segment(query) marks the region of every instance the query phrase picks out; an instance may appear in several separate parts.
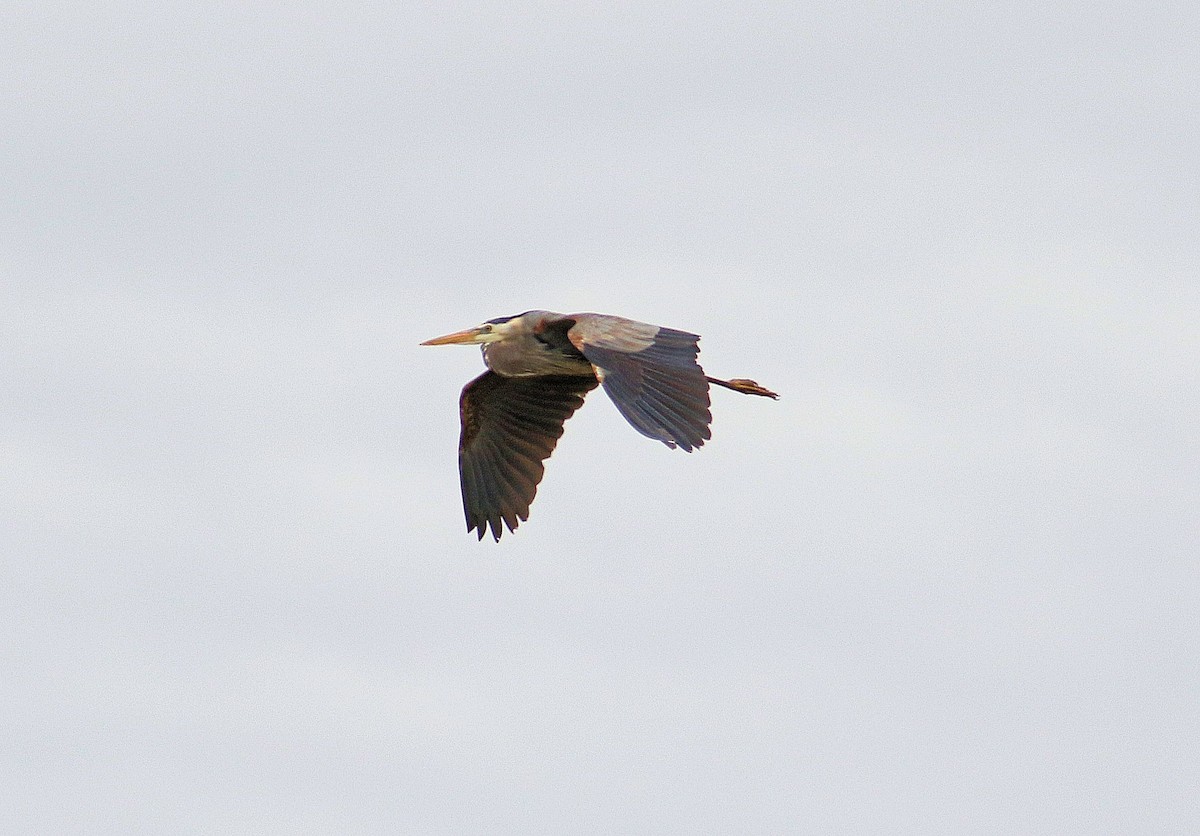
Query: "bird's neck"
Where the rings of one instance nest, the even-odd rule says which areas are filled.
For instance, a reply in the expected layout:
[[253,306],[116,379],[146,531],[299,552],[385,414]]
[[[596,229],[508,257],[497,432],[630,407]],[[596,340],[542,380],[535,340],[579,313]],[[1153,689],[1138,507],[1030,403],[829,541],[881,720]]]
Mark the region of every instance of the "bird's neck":
[[549,375],[586,375],[594,373],[591,365],[577,352],[565,352],[530,336],[517,342],[508,341],[483,344],[482,350],[485,363],[491,370],[503,376],[518,377]]

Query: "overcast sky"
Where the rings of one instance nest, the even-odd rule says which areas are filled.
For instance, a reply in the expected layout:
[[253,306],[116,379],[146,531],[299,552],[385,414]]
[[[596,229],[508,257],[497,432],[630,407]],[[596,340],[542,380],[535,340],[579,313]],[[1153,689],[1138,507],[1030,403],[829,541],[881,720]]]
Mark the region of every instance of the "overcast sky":
[[[0,11],[0,701],[0,831],[19,832],[664,832],[1174,833],[1200,830],[1200,17],[1196,3],[325,3],[37,2]],[[569,423],[526,524],[498,545],[466,534],[456,472],[458,390],[483,368],[476,349],[418,347],[420,340],[528,308],[612,313],[699,333],[709,374],[752,377],[783,394],[778,403],[714,391],[713,441],[690,456],[637,435],[599,391]]]

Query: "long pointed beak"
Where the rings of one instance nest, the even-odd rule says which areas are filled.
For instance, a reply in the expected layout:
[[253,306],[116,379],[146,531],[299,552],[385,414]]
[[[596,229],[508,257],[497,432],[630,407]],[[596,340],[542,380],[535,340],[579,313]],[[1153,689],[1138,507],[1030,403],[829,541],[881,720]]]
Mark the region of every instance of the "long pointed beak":
[[421,345],[474,344],[480,331],[479,327],[474,327],[465,330],[430,339],[419,344]]

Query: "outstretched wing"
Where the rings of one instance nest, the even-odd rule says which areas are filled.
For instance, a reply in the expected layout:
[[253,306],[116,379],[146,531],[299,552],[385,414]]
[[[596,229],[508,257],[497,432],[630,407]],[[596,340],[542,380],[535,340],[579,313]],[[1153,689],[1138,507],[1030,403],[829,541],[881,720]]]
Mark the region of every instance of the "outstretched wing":
[[464,510],[469,531],[477,530],[480,541],[489,527],[496,542],[502,537],[501,521],[511,533],[527,517],[544,471],[543,461],[551,454],[563,432],[564,423],[584,401],[584,396],[599,382],[591,375],[565,376],[505,377],[488,370],[464,387],[460,400],[461,432],[459,454],[460,476]]
[[687,451],[701,446],[711,435],[709,427],[711,420],[708,380],[697,361],[699,336],[693,334],[612,316],[593,314],[570,314],[575,323],[567,332],[571,342],[593,366],[606,392],[629,423],[640,432],[673,448],[677,445]]

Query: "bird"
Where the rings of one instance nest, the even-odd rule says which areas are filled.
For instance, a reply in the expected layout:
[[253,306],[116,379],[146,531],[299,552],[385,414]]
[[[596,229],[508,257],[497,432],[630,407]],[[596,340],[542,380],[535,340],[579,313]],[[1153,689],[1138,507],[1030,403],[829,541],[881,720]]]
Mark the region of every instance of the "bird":
[[777,399],[779,395],[748,379],[722,380],[707,376],[697,361],[699,335],[615,316],[592,313],[565,314],[532,309],[518,315],[495,318],[474,327],[424,341],[425,346],[457,344],[480,345],[487,370],[464,386],[460,398],[459,468],[461,492],[468,533],[475,532],[481,542],[488,530],[498,543],[505,526],[511,534],[527,518],[548,458],[562,435],[565,421],[581,406],[587,393],[601,385],[624,418],[642,435],[690,453],[711,438],[710,383],[741,393]]

